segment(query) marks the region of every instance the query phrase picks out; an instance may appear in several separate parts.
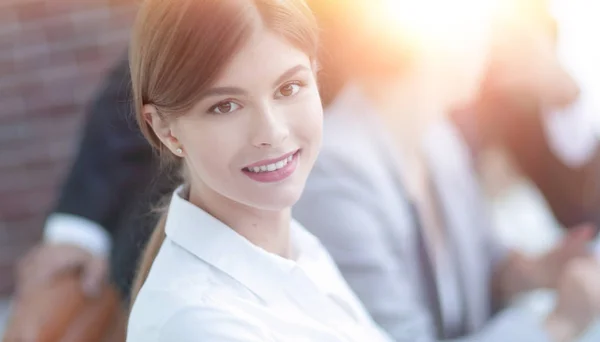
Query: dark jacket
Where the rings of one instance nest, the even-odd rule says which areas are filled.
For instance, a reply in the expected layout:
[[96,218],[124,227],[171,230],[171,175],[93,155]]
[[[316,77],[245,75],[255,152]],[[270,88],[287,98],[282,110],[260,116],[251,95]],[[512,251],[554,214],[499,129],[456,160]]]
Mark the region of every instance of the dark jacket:
[[139,255],[154,226],[156,218],[152,211],[152,204],[157,204],[162,196],[172,189],[172,182],[166,173],[161,171],[158,159],[137,127],[131,103],[130,78],[128,61],[125,57],[111,70],[95,100],[88,108],[87,119],[73,164],[63,184],[54,212],[77,215],[97,223],[109,232],[113,241],[111,260],[111,276],[123,295],[127,298]]

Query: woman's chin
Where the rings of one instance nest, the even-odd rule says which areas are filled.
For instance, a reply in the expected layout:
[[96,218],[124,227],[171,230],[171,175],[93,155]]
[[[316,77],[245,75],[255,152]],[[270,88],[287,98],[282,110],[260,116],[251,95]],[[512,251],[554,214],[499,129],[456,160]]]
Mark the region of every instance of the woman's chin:
[[273,189],[273,191],[265,191],[249,198],[249,202],[257,209],[271,211],[279,211],[289,209],[299,200],[304,186],[291,187],[287,186],[283,189]]

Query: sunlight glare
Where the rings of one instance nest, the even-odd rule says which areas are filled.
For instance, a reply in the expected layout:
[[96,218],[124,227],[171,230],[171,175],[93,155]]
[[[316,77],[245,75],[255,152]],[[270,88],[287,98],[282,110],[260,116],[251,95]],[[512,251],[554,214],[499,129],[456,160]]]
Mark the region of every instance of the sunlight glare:
[[401,32],[403,36],[407,37],[416,44],[432,44],[447,43],[461,39],[461,36],[470,34],[476,31],[488,31],[499,0],[381,0],[380,14],[384,22]]

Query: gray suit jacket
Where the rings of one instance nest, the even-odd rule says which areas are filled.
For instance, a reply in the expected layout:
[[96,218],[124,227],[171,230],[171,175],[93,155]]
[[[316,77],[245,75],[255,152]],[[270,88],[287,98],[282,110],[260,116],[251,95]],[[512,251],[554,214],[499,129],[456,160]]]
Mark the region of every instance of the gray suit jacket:
[[[414,219],[400,180],[400,166],[386,138],[386,131],[369,105],[354,88],[348,87],[329,108],[326,116],[323,148],[302,197],[293,210],[294,217],[321,240],[334,258],[343,275],[378,324],[399,341],[433,341],[447,338],[441,328],[435,281],[432,274],[427,274],[427,263],[419,249]],[[446,122],[434,128],[425,146],[433,180],[442,205],[451,240],[455,248],[466,295],[466,335],[458,341],[506,342],[546,342],[548,338],[533,315],[517,309],[507,309],[492,315],[490,285],[492,270],[505,253],[492,237],[484,207],[484,200],[479,191],[466,149],[453,127]]]

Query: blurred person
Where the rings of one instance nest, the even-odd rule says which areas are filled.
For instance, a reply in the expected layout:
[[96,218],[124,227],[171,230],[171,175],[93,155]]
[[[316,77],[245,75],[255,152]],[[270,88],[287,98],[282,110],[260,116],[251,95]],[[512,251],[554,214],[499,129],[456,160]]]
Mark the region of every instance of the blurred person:
[[[333,61],[345,61],[337,66],[339,91],[326,110],[323,147],[300,200],[294,207],[293,215],[324,243],[346,279],[377,323],[399,341],[426,341],[453,339],[464,341],[573,341],[600,315],[600,267],[587,253],[586,246],[595,231],[592,226],[580,226],[547,254],[533,258],[502,246],[492,231],[467,144],[456,127],[449,120],[448,113],[473,101],[490,59],[488,40],[492,32],[479,27],[459,31],[460,38],[447,36],[452,44],[428,45],[409,53],[396,35],[396,44],[390,44],[390,22],[370,20],[374,2],[342,2],[333,0],[314,3],[322,23],[339,29],[325,31],[336,35],[323,40],[334,43],[325,49]],[[548,87],[538,78],[551,76],[562,82],[572,82],[556,63],[540,64],[510,71],[529,74],[510,87],[536,95],[549,106],[559,106],[569,94]],[[510,300],[520,293],[541,287],[557,289],[559,298],[557,307],[541,322],[524,310],[510,307]],[[531,43],[539,43],[532,31],[525,31]],[[461,23],[449,21],[448,25]]]
[[[511,149],[522,170],[532,179],[537,187],[543,192],[555,215],[566,226],[585,221],[600,223],[600,153],[598,131],[594,124],[595,118],[600,116],[600,87],[597,61],[600,57],[600,44],[593,37],[599,27],[596,19],[600,9],[596,3],[584,0],[569,2],[565,11],[574,11],[574,14],[561,13],[560,9],[554,10],[557,23],[556,44],[558,58],[577,83],[579,90],[577,98],[566,106],[559,108],[539,108],[536,115],[525,121],[524,127],[515,131],[526,131],[528,135],[519,139],[507,129],[504,140]],[[537,147],[535,143],[543,138],[547,139],[547,146]],[[516,147],[521,142],[521,148]]]
[[[179,181],[167,172],[160,172],[160,163],[136,127],[130,122],[131,109],[128,61],[124,58],[118,62],[107,78],[98,96],[89,108],[87,121],[75,160],[60,192],[55,208],[46,223],[44,242],[32,250],[21,264],[21,275],[18,288],[22,290],[30,285],[40,284],[67,270],[84,270],[83,283],[87,293],[93,294],[106,279],[108,269],[124,300],[128,301],[134,270],[137,264],[140,251],[148,239],[157,216],[150,208]],[[478,125],[480,132],[472,135],[473,116],[469,114],[466,119],[453,117],[472,150],[476,149],[477,139],[487,136],[486,127],[505,128],[504,133],[513,135],[504,139],[517,155],[522,164],[536,166],[529,174],[538,185],[560,221],[567,225],[582,223],[594,213],[593,200],[582,202],[582,198],[600,198],[600,189],[588,189],[585,196],[580,196],[580,192],[570,195],[577,187],[569,186],[572,181],[582,185],[580,174],[554,160],[542,131],[540,116],[519,114],[523,111],[509,111],[504,109],[500,115],[477,115],[494,119]],[[344,83],[341,70],[347,63],[339,63],[360,55],[361,47],[357,44],[352,52],[346,54],[324,51],[320,79],[321,95],[325,104],[330,103]],[[375,72],[379,68],[386,72],[400,60],[406,60],[408,52],[407,48],[399,48],[384,59],[363,65]],[[335,34],[325,34],[323,47],[335,46]],[[509,126],[496,122],[507,115],[521,124]],[[562,213],[565,207],[577,212],[584,212],[590,214],[565,217]],[[337,29],[325,21],[320,23],[324,32]],[[585,174],[594,173],[594,168],[585,164]],[[474,113],[493,113],[492,109],[474,111]],[[539,163],[531,164],[532,156],[538,156]],[[353,14],[336,12],[336,15],[349,17]],[[325,1],[330,10],[336,11],[329,1]],[[520,128],[534,126],[536,130]],[[493,103],[487,100],[479,103]],[[524,131],[528,134],[517,134]]]
[[[466,111],[457,115],[460,129],[469,139],[474,151],[498,143],[505,148],[520,171],[538,187],[559,223],[568,228],[584,222],[600,223],[600,152],[597,135],[591,120],[600,110],[596,94],[598,89],[593,80],[595,73],[591,61],[597,48],[590,39],[583,40],[588,44],[583,45],[579,27],[586,27],[585,18],[578,19],[585,23],[569,22],[551,15],[548,3],[541,1],[538,6],[546,7],[529,13],[528,31],[534,31],[539,40],[532,43],[528,36],[517,34],[525,31],[522,26],[513,28],[512,38],[505,41],[499,56],[504,56],[505,61],[493,63],[484,81],[477,102]],[[538,89],[545,84],[548,99],[558,99],[554,104],[544,103],[537,95],[516,85],[525,77],[538,80]],[[562,69],[534,77],[513,68],[535,70],[538,63],[561,64]],[[561,91],[563,96],[552,96],[550,91]],[[473,120],[477,123],[474,131],[469,125],[473,126]],[[561,76],[566,71],[572,78]]]
[[[5,338],[26,341],[62,337],[76,340],[99,341],[108,338],[115,341],[124,339],[124,320],[134,270],[137,266],[137,259],[157,219],[150,203],[155,203],[174,186],[174,179],[161,170],[159,163],[150,146],[131,122],[130,82],[128,60],[120,59],[108,74],[97,96],[87,109],[87,116],[76,158],[63,185],[53,211],[47,219],[42,241],[24,256],[17,268],[17,278],[11,316]],[[126,248],[112,248],[126,243]]]
[[[134,271],[140,251],[146,242],[157,218],[150,210],[151,205],[172,189],[178,180],[158,171],[158,162],[152,155],[151,149],[139,132],[127,119],[131,106],[129,94],[129,78],[127,60],[122,60],[109,77],[102,92],[91,108],[89,122],[84,132],[78,155],[63,188],[55,213],[49,217],[46,233],[47,241],[35,250],[43,249],[48,252],[32,254],[37,256],[25,264],[49,271],[40,273],[45,277],[36,278],[40,281],[65,270],[80,269],[84,266],[102,264],[102,272],[87,272],[83,274],[105,274],[84,279],[95,279],[87,287],[91,294],[106,277],[106,257],[112,243],[112,261],[110,268],[112,275],[126,301],[129,294]],[[335,51],[324,53],[325,65],[320,77],[323,100],[329,104],[345,81],[337,77],[339,70],[345,67],[344,63],[329,63],[326,59],[343,60],[360,56],[361,46],[356,46],[352,52],[341,56]],[[407,59],[407,50],[402,48],[391,53],[382,61],[363,64],[373,71],[380,67],[385,72],[387,67],[405,68],[404,63],[397,65],[397,61]],[[73,253],[61,253],[67,245],[84,247]],[[104,263],[92,262],[91,256],[100,255]],[[336,40],[322,42],[327,49]],[[328,32],[330,24],[323,22],[323,31]],[[579,203],[580,198],[569,198],[565,201]],[[327,41],[334,35],[324,35]],[[52,259],[59,262],[51,264]]]
[[[108,273],[112,274],[112,281],[117,284],[123,299],[128,297],[133,270],[137,264],[137,257],[157,218],[151,211],[151,205],[172,189],[176,180],[169,178],[166,172],[160,172],[160,165],[150,146],[131,121],[130,81],[128,59],[122,58],[109,73],[97,97],[89,107],[77,155],[61,189],[55,207],[46,222],[43,241],[25,256],[18,267],[17,296],[24,296],[60,276],[72,272],[81,272],[82,289],[88,296],[95,297],[109,280]],[[114,244],[126,243],[128,249],[112,248]]]
[[127,341],[284,341],[295,340],[326,341],[388,341],[387,336],[377,327],[344,281],[332,260],[317,239],[291,218],[291,207],[298,199],[320,148],[323,112],[316,79],[317,27],[309,7],[301,0],[218,0],[180,0],[174,1],[146,0],[138,13],[131,40],[130,61],[134,104],[138,123],[144,135],[166,160],[175,159],[183,172],[183,184],[175,190],[144,252],[132,294],[133,303],[128,322]]

